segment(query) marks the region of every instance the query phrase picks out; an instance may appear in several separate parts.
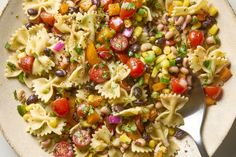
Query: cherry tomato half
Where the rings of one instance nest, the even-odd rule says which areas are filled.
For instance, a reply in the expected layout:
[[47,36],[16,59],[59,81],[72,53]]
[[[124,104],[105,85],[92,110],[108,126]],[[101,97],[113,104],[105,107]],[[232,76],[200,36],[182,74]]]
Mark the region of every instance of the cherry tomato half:
[[97,52],[99,57],[104,60],[110,60],[113,56],[113,51],[108,47],[110,46],[102,45],[101,47],[97,48]]
[[94,81],[96,83],[103,83],[110,79],[110,72],[108,66],[102,63],[100,63],[95,65],[89,70],[89,72],[90,80]]
[[116,17],[112,17],[109,22],[110,29],[111,28],[113,29],[117,32],[119,32],[124,25],[124,21],[118,16]]
[[124,1],[123,2],[121,6],[121,8],[120,15],[121,19],[127,19],[133,16],[136,12],[136,6],[134,2],[130,2]]
[[113,2],[113,0],[101,0],[101,5],[106,12],[108,9],[109,4],[112,4]]
[[113,49],[118,52],[121,52],[127,49],[128,45],[128,40],[125,36],[121,34],[118,34],[110,40],[111,45],[112,49]]
[[205,87],[204,88],[205,94],[209,97],[215,100],[218,99],[222,92],[222,88],[218,86],[207,86]]
[[145,66],[141,60],[136,58],[130,58],[128,62],[127,63],[128,67],[131,69],[130,76],[134,78],[138,78],[142,76],[143,75],[145,70]]
[[194,30],[190,31],[188,35],[188,39],[190,43],[191,47],[195,48],[196,47],[199,45],[202,45],[204,41],[204,33],[202,31],[198,30]]
[[77,129],[75,133],[73,134],[72,138],[73,142],[76,146],[78,149],[84,149],[84,148],[88,147],[91,142],[91,137],[89,131],[85,130]]
[[26,56],[26,57],[21,58],[18,63],[18,64],[23,71],[27,73],[31,73],[32,71],[33,64],[34,60],[34,57],[30,56]]
[[82,103],[84,104],[80,104],[77,108],[77,113],[78,117],[84,117],[88,114],[90,106],[86,104]]
[[183,94],[187,89],[187,81],[183,78],[180,79],[174,78],[171,80],[171,84],[172,90],[173,92],[179,94]]
[[58,99],[53,102],[52,103],[52,107],[54,111],[57,115],[57,116],[61,117],[65,117],[69,112],[70,110],[69,101],[65,98],[60,98]]
[[49,13],[46,12],[46,11],[42,11],[44,12],[41,12],[40,17],[44,23],[49,25],[52,26],[54,25],[55,19],[53,14]]
[[72,157],[74,156],[73,152],[73,148],[72,147],[69,143],[65,141],[62,141],[60,142],[56,144],[55,144],[53,152],[53,156],[56,157]]

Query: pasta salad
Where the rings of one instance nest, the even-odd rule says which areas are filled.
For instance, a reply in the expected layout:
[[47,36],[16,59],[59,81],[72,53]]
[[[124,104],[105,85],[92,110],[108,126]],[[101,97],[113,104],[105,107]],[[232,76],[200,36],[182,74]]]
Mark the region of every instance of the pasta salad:
[[15,99],[22,103],[16,107],[20,115],[27,123],[26,131],[36,138],[43,149],[55,157],[169,157],[176,156],[180,149],[175,140],[181,140],[183,133],[177,128],[185,123],[180,111],[189,101],[188,94],[192,88],[192,75],[198,76],[204,88],[206,106],[212,106],[221,98],[224,83],[231,77],[230,64],[223,51],[219,49],[221,44],[218,35],[219,29],[216,18],[218,13],[218,9],[206,0],[191,1],[187,0],[23,0],[23,9],[27,17],[27,23],[15,31],[5,46],[11,53],[6,62],[5,74],[6,78],[16,78],[33,92],[26,98],[24,90],[18,90],[14,92]]

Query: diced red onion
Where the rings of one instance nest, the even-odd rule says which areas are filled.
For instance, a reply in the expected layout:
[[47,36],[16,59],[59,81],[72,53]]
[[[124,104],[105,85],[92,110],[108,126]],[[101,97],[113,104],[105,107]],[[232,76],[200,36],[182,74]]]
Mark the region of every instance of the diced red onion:
[[131,37],[133,32],[133,28],[125,28],[122,34],[126,37],[129,38]]
[[118,116],[116,116],[110,115],[108,118],[109,123],[112,124],[117,124],[121,123],[121,118]]
[[65,45],[64,42],[60,41],[53,47],[53,50],[59,52],[63,49]]

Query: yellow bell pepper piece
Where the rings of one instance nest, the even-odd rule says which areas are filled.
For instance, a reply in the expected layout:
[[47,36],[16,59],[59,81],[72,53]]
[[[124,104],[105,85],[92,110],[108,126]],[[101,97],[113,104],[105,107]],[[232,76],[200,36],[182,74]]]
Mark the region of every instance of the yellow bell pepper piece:
[[218,12],[217,8],[213,6],[212,5],[209,9],[209,12],[210,16],[216,16]]
[[113,16],[121,14],[120,13],[120,7],[119,3],[115,3],[113,4],[109,4],[108,9],[109,16]]
[[122,134],[119,139],[121,140],[119,141],[125,143],[130,144],[131,143],[131,139],[125,134]]
[[166,88],[166,84],[161,83],[159,82],[160,83],[155,83],[152,87],[153,91],[157,92]]
[[215,23],[208,31],[208,33],[212,35],[216,35],[218,33],[219,29],[219,28]]

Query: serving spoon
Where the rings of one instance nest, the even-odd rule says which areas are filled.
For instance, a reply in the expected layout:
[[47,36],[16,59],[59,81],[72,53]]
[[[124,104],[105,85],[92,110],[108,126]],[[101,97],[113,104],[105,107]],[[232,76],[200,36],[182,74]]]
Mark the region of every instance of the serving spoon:
[[190,135],[194,140],[197,146],[202,157],[209,157],[209,156],[204,145],[201,134],[202,132],[202,128],[204,121],[205,117],[205,113],[206,109],[205,102],[204,98],[205,98],[202,86],[200,81],[195,75],[193,78],[193,87],[190,93],[190,97],[189,101],[185,106],[180,112],[183,115],[185,124],[183,125],[178,128]]

